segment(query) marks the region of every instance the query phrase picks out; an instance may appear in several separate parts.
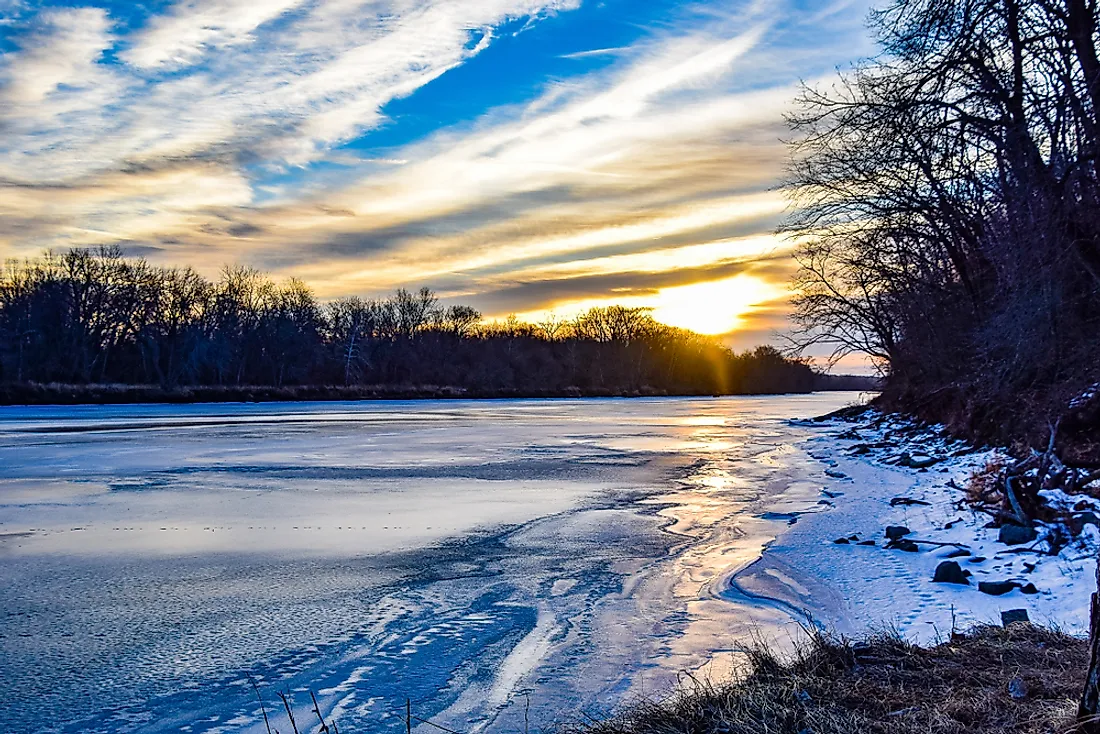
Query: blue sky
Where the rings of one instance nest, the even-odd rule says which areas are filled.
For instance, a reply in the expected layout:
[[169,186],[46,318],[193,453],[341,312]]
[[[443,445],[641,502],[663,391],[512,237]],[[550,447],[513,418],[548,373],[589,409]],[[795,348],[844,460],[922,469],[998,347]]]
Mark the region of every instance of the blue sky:
[[515,313],[532,318],[613,302],[652,307],[659,319],[712,333],[727,333],[738,346],[773,340],[786,326],[790,246],[771,234],[783,213],[784,117],[801,79],[816,84],[873,51],[864,26],[866,1],[474,0],[200,0],[72,3],[0,0],[0,256],[21,257],[59,248],[118,244],[159,264],[192,266],[212,276],[226,263],[250,264],[281,277],[302,277],[324,298],[428,285],[448,300],[471,303],[491,317]]

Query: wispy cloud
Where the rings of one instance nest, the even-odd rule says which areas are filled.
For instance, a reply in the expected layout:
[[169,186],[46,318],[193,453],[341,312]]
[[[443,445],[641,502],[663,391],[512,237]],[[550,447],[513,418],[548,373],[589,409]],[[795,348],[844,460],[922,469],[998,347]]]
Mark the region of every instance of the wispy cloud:
[[583,59],[596,57],[613,56],[621,55],[630,50],[629,47],[607,47],[562,54],[558,58],[567,59]]

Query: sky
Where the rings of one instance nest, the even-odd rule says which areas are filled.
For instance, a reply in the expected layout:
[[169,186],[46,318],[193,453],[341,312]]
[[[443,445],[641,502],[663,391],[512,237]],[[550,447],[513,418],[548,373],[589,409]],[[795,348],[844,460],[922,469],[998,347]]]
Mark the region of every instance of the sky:
[[489,317],[566,318],[584,308],[615,303],[652,308],[658,320],[722,337],[737,349],[779,340],[788,328],[792,244],[773,235],[788,206],[782,188],[787,133],[783,121],[801,82],[820,83],[871,52],[865,0],[153,0],[146,2],[67,2],[0,0],[0,258],[33,256],[48,250],[116,244],[159,265],[189,265],[212,277],[226,264],[243,264],[310,283],[320,298],[385,295],[398,287],[431,287],[444,301],[470,304]]

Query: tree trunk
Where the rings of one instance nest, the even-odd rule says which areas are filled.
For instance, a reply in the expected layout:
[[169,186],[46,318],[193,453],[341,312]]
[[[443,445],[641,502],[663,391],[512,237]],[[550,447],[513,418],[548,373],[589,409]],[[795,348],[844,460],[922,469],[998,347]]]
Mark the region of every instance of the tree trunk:
[[1097,574],[1097,590],[1092,594],[1090,620],[1090,640],[1091,658],[1082,698],[1078,712],[1078,727],[1076,731],[1080,734],[1100,734],[1100,559],[1098,559]]

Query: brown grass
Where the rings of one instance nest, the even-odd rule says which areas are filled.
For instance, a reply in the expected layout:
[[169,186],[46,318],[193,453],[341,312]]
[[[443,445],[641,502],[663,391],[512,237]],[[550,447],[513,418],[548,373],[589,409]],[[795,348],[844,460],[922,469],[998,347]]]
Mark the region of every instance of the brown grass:
[[[1013,624],[1008,628],[986,627],[931,648],[918,648],[887,635],[856,644],[818,637],[792,660],[783,662],[762,647],[750,653],[750,670],[739,679],[720,685],[695,681],[663,702],[640,705],[609,721],[571,727],[572,734],[856,734],[957,734],[975,732],[990,734],[1032,734],[1073,731],[1073,719],[1088,663],[1088,642],[1027,624]],[[1015,698],[1010,694],[1010,682],[1022,682],[1026,695]]]
[[1003,495],[1003,474],[1008,464],[1002,456],[997,455],[992,458],[981,468],[972,473],[967,484],[967,498],[970,504],[987,504],[995,501],[999,502]]

